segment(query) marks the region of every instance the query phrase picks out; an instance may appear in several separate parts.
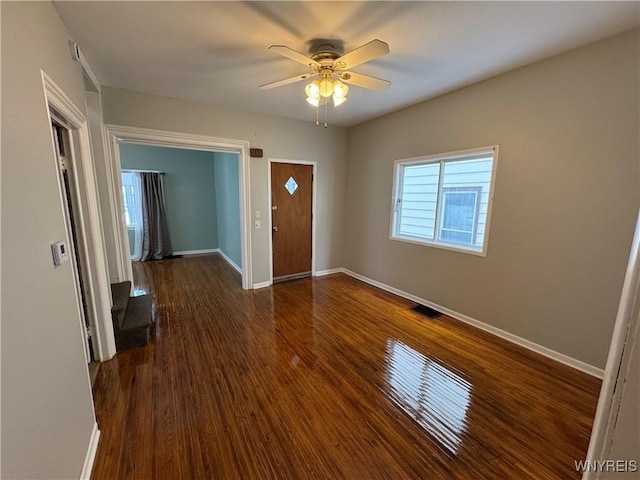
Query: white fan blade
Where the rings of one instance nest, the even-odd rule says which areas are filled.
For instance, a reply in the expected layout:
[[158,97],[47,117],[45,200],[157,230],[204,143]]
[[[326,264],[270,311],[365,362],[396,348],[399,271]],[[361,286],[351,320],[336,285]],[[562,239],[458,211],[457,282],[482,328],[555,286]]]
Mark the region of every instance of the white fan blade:
[[354,72],[341,72],[339,75],[342,81],[346,83],[369,89],[379,91],[387,90],[391,84],[391,82],[386,80]]
[[286,46],[282,45],[273,45],[268,48],[272,51],[288,58],[304,65],[309,66],[317,64],[314,60]]
[[351,51],[335,60],[335,65],[337,70],[341,70],[354,67],[371,60],[389,53],[389,48],[388,44],[380,40],[376,39],[368,43]]
[[304,80],[314,75],[310,73],[308,74],[304,74],[298,75],[294,77],[289,78],[278,81],[265,84],[259,86],[259,89],[266,90],[282,86]]

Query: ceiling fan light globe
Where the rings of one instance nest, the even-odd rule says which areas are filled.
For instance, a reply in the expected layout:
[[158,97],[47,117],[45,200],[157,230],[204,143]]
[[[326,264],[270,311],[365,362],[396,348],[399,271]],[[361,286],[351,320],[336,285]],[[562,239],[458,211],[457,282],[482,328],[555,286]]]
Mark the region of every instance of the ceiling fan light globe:
[[337,107],[347,101],[347,97],[345,96],[338,96],[334,94],[332,97],[334,107]]
[[333,84],[333,90],[334,98],[336,97],[334,96],[342,97],[346,97],[346,96],[348,92],[348,86],[339,80],[336,80]]
[[310,97],[314,98],[319,96],[320,92],[320,84],[318,80],[314,80],[305,87],[305,93],[306,93],[308,97]]
[[319,103],[320,103],[319,97],[314,97],[308,96],[306,99],[306,101],[310,104],[315,107],[319,107]]
[[319,82],[319,90],[320,96],[325,97],[330,97],[333,93],[333,82],[331,78],[322,78]]

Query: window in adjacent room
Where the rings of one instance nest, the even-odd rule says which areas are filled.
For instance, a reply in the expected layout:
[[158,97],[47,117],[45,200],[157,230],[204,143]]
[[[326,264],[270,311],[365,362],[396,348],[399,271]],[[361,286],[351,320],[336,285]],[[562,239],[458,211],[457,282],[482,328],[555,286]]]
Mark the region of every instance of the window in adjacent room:
[[395,161],[393,204],[391,226],[391,239],[429,245],[486,256],[488,234],[498,149],[498,145],[483,148]]
[[135,212],[136,207],[134,191],[134,186],[135,180],[134,173],[126,172],[122,172],[122,189],[125,219],[127,227],[135,227],[136,223],[136,217]]

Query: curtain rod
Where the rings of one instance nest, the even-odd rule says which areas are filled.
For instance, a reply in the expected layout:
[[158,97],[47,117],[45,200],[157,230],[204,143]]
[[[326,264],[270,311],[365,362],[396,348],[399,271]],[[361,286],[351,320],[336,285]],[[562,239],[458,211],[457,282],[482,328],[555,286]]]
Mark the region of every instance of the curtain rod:
[[166,173],[162,171],[155,170],[151,170],[131,169],[121,169],[122,172],[130,172],[149,173],[159,173],[157,174],[165,175]]

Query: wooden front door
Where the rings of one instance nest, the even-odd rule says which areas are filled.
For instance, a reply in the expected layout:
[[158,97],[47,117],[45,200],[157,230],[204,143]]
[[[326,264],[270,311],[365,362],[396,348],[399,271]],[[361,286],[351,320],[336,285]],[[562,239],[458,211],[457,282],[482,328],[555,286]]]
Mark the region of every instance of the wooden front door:
[[275,280],[311,274],[312,240],[312,175],[313,167],[309,165],[282,163],[271,163],[272,234],[273,276]]

